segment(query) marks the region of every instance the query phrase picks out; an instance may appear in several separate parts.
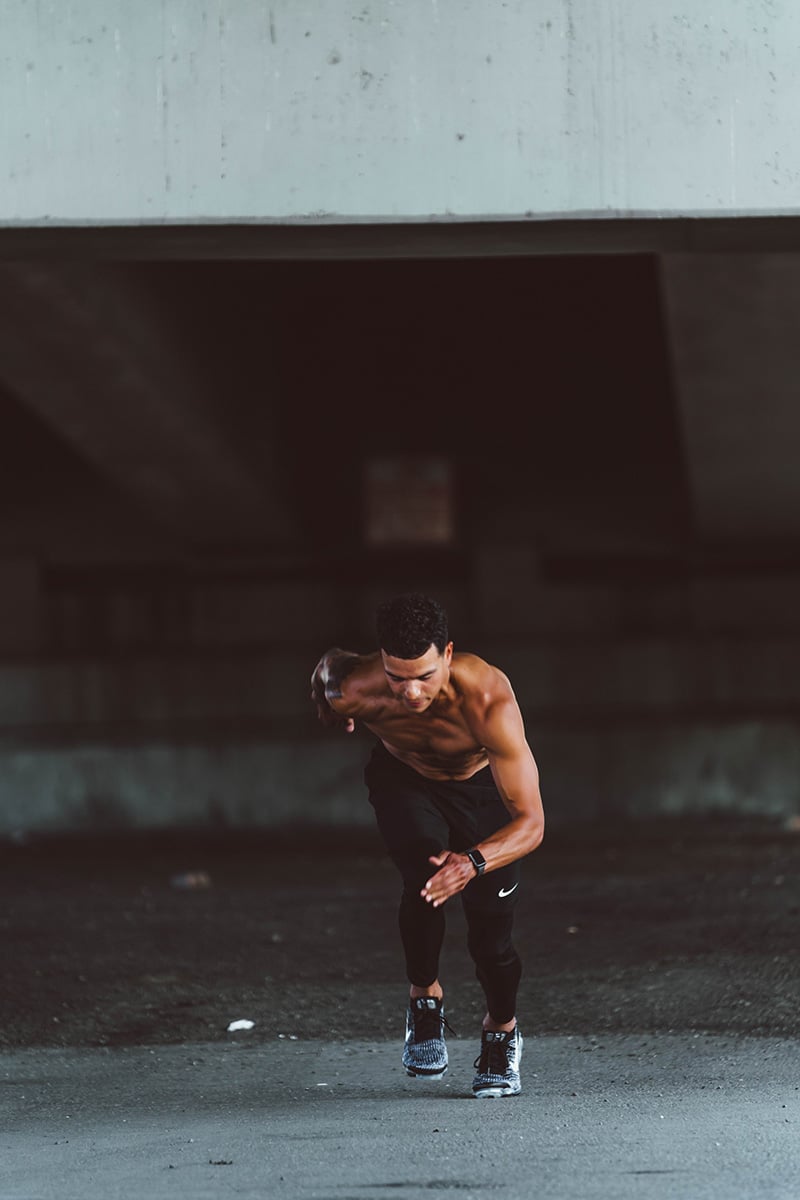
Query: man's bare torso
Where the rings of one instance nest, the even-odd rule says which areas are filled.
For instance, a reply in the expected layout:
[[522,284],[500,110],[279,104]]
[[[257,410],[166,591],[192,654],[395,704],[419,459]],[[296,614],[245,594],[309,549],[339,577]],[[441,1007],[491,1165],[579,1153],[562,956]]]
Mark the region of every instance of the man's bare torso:
[[448,684],[425,711],[420,713],[408,712],[398,698],[388,688],[380,656],[371,659],[348,679],[358,696],[358,719],[379,738],[390,753],[426,777],[436,779],[467,779],[488,764],[487,752],[474,731],[488,684],[502,681],[503,676],[474,655],[460,654],[453,656]]

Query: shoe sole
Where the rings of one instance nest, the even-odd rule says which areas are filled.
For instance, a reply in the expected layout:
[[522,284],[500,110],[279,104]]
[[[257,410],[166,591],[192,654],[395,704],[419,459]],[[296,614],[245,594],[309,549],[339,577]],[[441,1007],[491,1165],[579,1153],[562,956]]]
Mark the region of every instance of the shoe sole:
[[500,1098],[519,1095],[521,1092],[521,1087],[516,1089],[506,1088],[492,1088],[491,1087],[477,1090],[473,1092],[473,1096],[477,1099],[488,1098]]
[[447,1070],[446,1066],[442,1071],[429,1072],[418,1070],[413,1070],[405,1066],[406,1075],[413,1078],[421,1078],[435,1080],[443,1078]]

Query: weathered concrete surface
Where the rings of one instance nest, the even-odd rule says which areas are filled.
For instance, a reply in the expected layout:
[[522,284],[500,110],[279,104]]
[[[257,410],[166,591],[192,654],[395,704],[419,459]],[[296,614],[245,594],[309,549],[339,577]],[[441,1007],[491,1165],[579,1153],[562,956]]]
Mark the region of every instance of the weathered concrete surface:
[[[313,653],[276,651],[212,656],[6,663],[0,670],[0,832],[182,827],[272,827],[298,822],[338,825],[370,822],[361,774],[373,740],[363,728],[353,737],[320,729],[307,693]],[[705,638],[586,638],[497,643],[480,649],[512,678],[541,773],[546,805],[554,823],[619,816],[732,813],[790,818],[800,813],[800,740],[796,715],[800,696],[800,643],[795,636],[738,638],[728,635]]]
[[[283,739],[271,737],[266,725],[262,737],[151,739],[106,743],[90,740],[0,745],[0,834],[19,836],[41,832],[218,827],[274,829],[295,825],[340,827],[369,825],[372,820],[362,773],[372,745],[368,739]],[[543,791],[551,825],[562,827],[576,821],[684,815],[760,816],[789,822],[800,815],[800,729],[796,720],[675,721],[652,722],[624,719],[591,727],[567,721],[556,727],[532,728],[529,737],[541,769]]]
[[1,158],[0,221],[7,224],[302,221],[512,217],[783,213],[800,209],[800,154],[795,133],[799,13],[795,6],[713,0],[700,13],[652,2],[576,6],[569,0],[469,0],[458,5],[430,0],[339,0],[335,3],[189,3],[173,0],[111,11],[99,0],[43,7],[9,0],[0,7],[4,36],[0,64]]
[[477,1102],[470,1096],[474,1042],[452,1040],[450,1073],[436,1084],[407,1079],[399,1064],[399,1047],[382,1042],[307,1043],[285,1039],[250,1048],[245,1040],[126,1050],[28,1050],[5,1055],[2,1061],[2,1200],[159,1200],[163,1197],[276,1196],[322,1198],[412,1196],[431,1190],[478,1197],[490,1190],[512,1200],[618,1200],[692,1196],[692,1200],[794,1200],[800,1190],[798,1052],[794,1041],[666,1036],[527,1038],[523,1059],[524,1093],[511,1101]]

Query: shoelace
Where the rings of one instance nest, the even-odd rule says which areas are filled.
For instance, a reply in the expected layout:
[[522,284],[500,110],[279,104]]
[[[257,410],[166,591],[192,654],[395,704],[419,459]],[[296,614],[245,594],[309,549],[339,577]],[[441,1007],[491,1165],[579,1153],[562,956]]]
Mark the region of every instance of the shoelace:
[[440,1038],[442,1034],[442,1025],[453,1037],[457,1036],[447,1019],[441,1012],[434,1009],[423,1008],[423,1009],[412,1008],[414,1033],[414,1042],[421,1042]]
[[503,1076],[508,1068],[508,1061],[507,1054],[508,1040],[499,1041],[493,1040],[484,1042],[480,1053],[473,1065],[482,1074]]

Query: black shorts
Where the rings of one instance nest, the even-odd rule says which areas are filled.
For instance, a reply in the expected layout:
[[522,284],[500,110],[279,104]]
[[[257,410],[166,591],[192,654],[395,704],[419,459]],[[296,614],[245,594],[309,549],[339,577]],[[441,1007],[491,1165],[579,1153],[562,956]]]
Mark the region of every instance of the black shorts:
[[[376,815],[378,827],[391,857],[401,871],[407,890],[418,893],[437,868],[428,861],[429,856],[447,849],[462,853],[510,822],[510,815],[497,789],[491,769],[487,766],[466,780],[432,780],[395,758],[379,741],[375,747],[363,774]],[[508,914],[515,905],[519,891],[520,865],[519,861],[470,880],[461,895],[465,909],[486,913]]]

